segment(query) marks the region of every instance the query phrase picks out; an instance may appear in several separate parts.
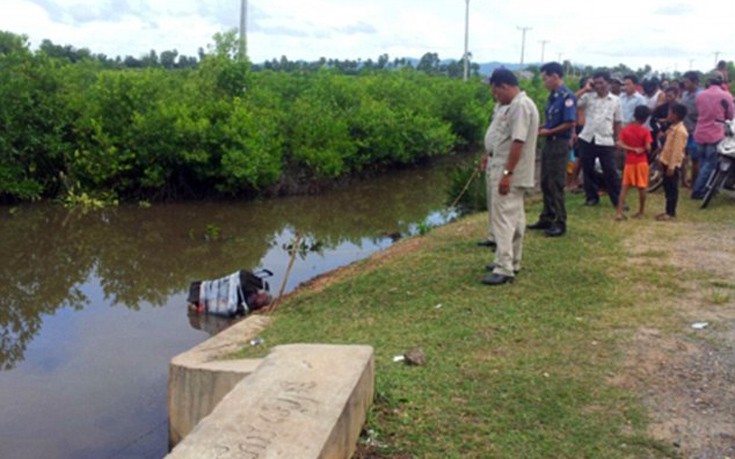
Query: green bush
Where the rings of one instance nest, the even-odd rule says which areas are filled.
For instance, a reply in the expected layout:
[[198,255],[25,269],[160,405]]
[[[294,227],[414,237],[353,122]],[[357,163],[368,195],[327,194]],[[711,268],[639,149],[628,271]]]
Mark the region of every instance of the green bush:
[[61,86],[57,66],[42,56],[35,57],[29,52],[26,37],[18,37],[0,31],[0,73],[3,77],[0,86],[0,188],[0,200],[18,199],[27,200],[38,199],[48,190],[55,190],[58,184],[58,173],[62,166],[63,153],[69,148],[68,135],[69,123],[66,112],[58,96]]
[[[347,74],[325,68],[304,72],[253,71],[248,62],[236,60],[236,38],[230,33],[215,36],[216,43],[195,68],[174,69],[157,66],[139,69],[121,69],[90,59],[72,60],[42,51],[30,52],[26,38],[0,31],[0,71],[5,77],[0,83],[0,201],[59,197],[64,202],[87,202],[85,198],[107,202],[123,199],[149,199],[217,195],[250,196],[284,181],[331,180],[355,172],[417,162],[428,157],[447,154],[458,148],[468,149],[481,143],[492,106],[488,89],[476,79],[465,82],[443,76],[433,76],[408,68]],[[534,100],[546,97],[538,81],[524,82]]]

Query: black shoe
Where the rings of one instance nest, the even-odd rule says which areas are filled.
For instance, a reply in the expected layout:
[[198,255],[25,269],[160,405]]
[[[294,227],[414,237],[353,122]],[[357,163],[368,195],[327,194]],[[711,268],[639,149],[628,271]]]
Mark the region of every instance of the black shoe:
[[507,283],[511,283],[514,281],[514,277],[510,276],[506,276],[501,274],[493,274],[482,279],[481,283],[488,285],[499,285]]
[[[486,270],[490,271],[494,271],[495,267],[496,267],[495,264],[488,264],[490,265],[486,265]],[[520,270],[513,270],[514,274],[517,275],[519,274]]]
[[553,237],[557,237],[562,236],[566,233],[565,225],[562,225],[557,224],[553,225],[545,231],[546,236]]
[[539,220],[539,221],[531,225],[527,225],[527,229],[534,230],[538,229],[540,230],[544,230],[550,228],[552,225],[552,223],[547,221],[543,221]]
[[495,248],[497,245],[495,241],[487,240],[482,240],[484,241],[480,241],[476,244],[479,246],[493,248]]
[[595,206],[599,204],[599,200],[589,199],[585,202],[585,206]]

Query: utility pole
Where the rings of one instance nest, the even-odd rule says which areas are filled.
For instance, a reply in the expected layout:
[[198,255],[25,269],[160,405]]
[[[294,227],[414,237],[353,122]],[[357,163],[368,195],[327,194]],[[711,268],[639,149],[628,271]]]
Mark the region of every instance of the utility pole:
[[525,44],[526,32],[533,29],[530,27],[523,27],[517,26],[517,29],[522,31],[522,46],[521,53],[520,64],[522,67],[524,62]]
[[545,49],[546,44],[550,41],[545,39],[546,40],[540,40],[539,42],[541,45],[541,65],[545,64],[544,63]]
[[715,57],[715,67],[716,67],[719,60],[719,54],[720,56],[721,52],[717,51],[714,53]]
[[689,70],[692,70],[693,69],[693,65],[694,59],[689,59]]
[[468,80],[469,64],[469,53],[468,49],[469,33],[469,4],[470,0],[466,0],[465,28],[464,53],[464,68],[463,79],[465,82]]
[[247,33],[246,29],[247,17],[247,0],[241,0],[240,30],[239,57],[240,60],[247,60]]

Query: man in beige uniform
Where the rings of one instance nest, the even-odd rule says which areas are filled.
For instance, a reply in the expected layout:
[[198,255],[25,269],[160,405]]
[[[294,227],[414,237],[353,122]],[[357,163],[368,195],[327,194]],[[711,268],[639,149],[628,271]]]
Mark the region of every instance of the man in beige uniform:
[[493,155],[490,159],[491,201],[491,227],[497,246],[494,264],[487,267],[492,273],[481,281],[488,285],[498,285],[513,281],[515,276],[519,272],[522,253],[522,244],[526,223],[524,208],[524,198],[526,191],[532,189],[534,184],[534,166],[539,125],[539,113],[533,101],[519,88],[517,79],[513,73],[506,69],[496,69],[489,80],[495,98],[501,106],[495,115],[498,119],[496,132],[492,139],[492,149]]
[[[498,124],[500,117],[496,116],[500,111],[506,109],[498,101],[494,106],[491,122],[486,132],[484,140],[485,152],[479,164],[479,170],[485,173],[486,191],[486,199],[488,214],[488,230],[486,239],[478,242],[478,246],[488,247],[494,250],[496,246],[495,238],[492,231],[492,186],[490,174],[491,169],[488,166],[489,160],[493,153],[493,146],[496,135]],[[484,82],[488,84],[490,77],[487,77]]]

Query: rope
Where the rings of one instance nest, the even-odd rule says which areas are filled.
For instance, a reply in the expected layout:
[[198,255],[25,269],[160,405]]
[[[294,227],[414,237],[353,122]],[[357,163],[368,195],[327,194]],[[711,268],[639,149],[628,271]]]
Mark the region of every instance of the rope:
[[288,279],[296,258],[300,246],[301,240],[301,234],[297,231],[295,241],[292,247],[291,255],[287,269],[282,283],[280,289],[278,296],[270,308],[268,308],[267,314],[270,315],[274,313],[277,309],[279,305],[281,299],[285,290]]
[[113,453],[105,457],[105,459],[110,459],[114,458],[119,457],[126,451],[142,440],[149,436],[158,430],[164,425],[168,423],[168,417],[154,427],[148,431],[140,435],[124,446],[120,449]]
[[467,190],[470,185],[478,175],[480,171],[479,169],[475,167],[473,173],[458,196],[449,208],[451,209],[454,208],[463,196]]

